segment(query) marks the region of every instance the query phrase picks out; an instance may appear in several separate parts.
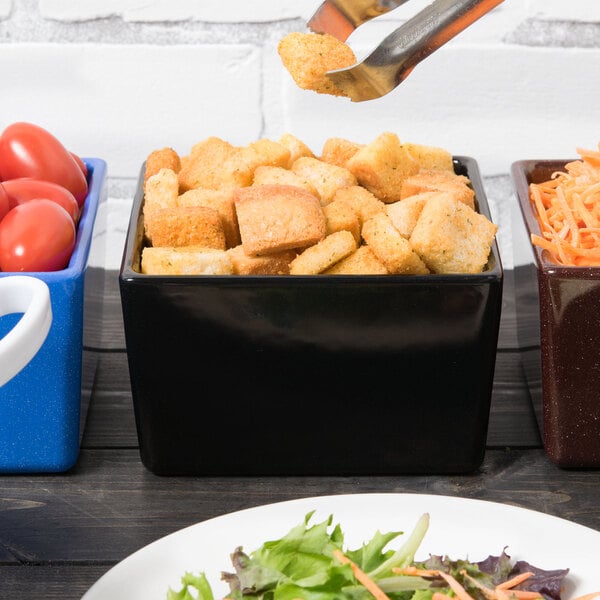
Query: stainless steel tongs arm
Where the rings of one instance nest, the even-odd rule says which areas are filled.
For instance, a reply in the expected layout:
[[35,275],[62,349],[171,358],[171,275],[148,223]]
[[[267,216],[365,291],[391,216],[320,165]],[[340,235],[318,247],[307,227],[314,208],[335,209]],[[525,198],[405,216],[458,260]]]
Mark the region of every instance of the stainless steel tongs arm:
[[364,23],[404,4],[407,0],[325,0],[306,24],[314,33],[326,33],[332,35],[341,41],[345,41],[355,29]]
[[350,67],[328,72],[327,75],[340,90],[354,101],[363,101],[378,98],[388,93],[400,84],[410,73],[416,65],[504,0],[436,0],[429,5],[390,34],[362,61]]

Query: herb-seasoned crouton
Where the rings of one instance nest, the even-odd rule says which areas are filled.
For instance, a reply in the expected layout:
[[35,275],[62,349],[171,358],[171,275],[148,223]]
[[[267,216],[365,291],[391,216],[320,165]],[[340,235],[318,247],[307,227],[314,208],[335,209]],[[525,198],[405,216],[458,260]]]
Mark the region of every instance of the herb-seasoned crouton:
[[442,194],[445,192],[424,192],[406,198],[397,202],[386,205],[386,212],[391,219],[393,224],[404,237],[409,238],[425,204],[430,198],[438,194]]
[[234,197],[242,243],[245,252],[250,255],[263,255],[275,253],[290,249],[304,248],[320,241],[326,235],[326,221],[319,200],[307,191],[294,186],[282,185],[264,185],[236,189]]
[[470,185],[470,181],[466,176],[458,175],[453,172],[427,169],[423,169],[416,174],[407,178],[403,181],[400,198],[403,199],[419,193],[433,191],[443,191],[451,194],[458,200],[473,208],[475,195],[474,191]]
[[229,257],[226,251],[198,246],[188,246],[186,247],[146,247],[142,249],[141,264],[141,272],[145,274],[158,275],[228,275],[233,274],[233,268]]
[[383,264],[376,256],[368,245],[362,245],[354,252],[347,257],[339,261],[330,268],[323,272],[326,275],[367,275],[371,274],[380,275],[385,275],[389,273]]
[[275,166],[259,166],[254,173],[253,185],[266,185],[270,184],[281,185],[291,185],[303,188],[319,198],[321,197],[318,192],[310,181],[300,176],[291,170]]
[[230,143],[215,136],[211,136],[193,146],[189,155],[181,157],[181,169],[179,173],[179,185],[181,193],[194,188],[202,187],[212,189],[220,189],[224,187],[233,187],[244,184],[243,179],[236,173],[232,173],[228,165],[229,160],[240,150]]
[[304,156],[315,158],[313,151],[302,140],[290,133],[284,133],[278,140],[279,143],[287,148],[290,152],[289,163],[284,167],[289,169],[296,160],[301,157]]
[[453,157],[451,153],[444,149],[439,147],[425,145],[406,142],[403,145],[414,159],[418,162],[421,169],[441,170],[454,172]]
[[289,264],[297,255],[296,250],[290,250],[263,256],[249,256],[244,250],[242,244],[227,251],[232,262],[234,274],[241,275],[285,275],[289,274]]
[[311,275],[321,273],[356,250],[357,246],[354,236],[349,231],[338,231],[328,235],[318,243],[306,249],[293,260],[290,264],[290,274],[295,275]]
[[181,161],[177,152],[172,147],[165,147],[165,148],[154,150],[147,156],[145,163],[144,182],[150,177],[164,168],[169,169],[176,173],[178,173],[181,167]]
[[209,248],[225,249],[226,245],[222,222],[219,213],[215,209],[204,206],[177,206],[172,208],[156,209],[146,216],[146,233],[153,246],[179,247],[184,246],[201,246]]
[[359,217],[351,205],[343,200],[334,200],[322,208],[326,219],[327,230],[327,234],[343,230],[350,231],[359,245],[361,238],[361,222]]
[[327,71],[346,67],[356,63],[356,56],[350,47],[333,36],[328,34],[291,32],[279,41],[278,52],[283,64],[298,86],[303,89],[336,96],[346,95],[325,75]]
[[175,207],[177,205],[178,189],[178,175],[171,169],[163,168],[146,180],[144,184],[144,214],[148,214],[153,211],[159,209]]
[[292,171],[302,178],[310,182],[318,192],[322,205],[329,203],[338,189],[357,184],[356,178],[349,170],[339,166],[327,163],[319,159],[307,157],[301,157],[292,164]]
[[337,190],[332,201],[342,201],[350,205],[359,217],[361,228],[363,223],[376,214],[384,211],[386,205],[366,189],[361,186],[350,186]]
[[402,183],[406,177],[416,174],[419,170],[419,164],[402,144],[395,133],[385,132],[378,136],[375,140],[361,148],[347,161],[347,168],[354,174],[359,184],[365,187],[381,200],[386,203],[395,202],[401,198],[401,189]]
[[497,231],[497,226],[462,202],[444,194],[439,194],[427,201],[410,237],[410,241],[414,249],[433,272],[438,273],[478,273],[482,271],[488,260],[493,240]]
[[178,198],[176,203],[180,206],[204,206],[216,209],[221,218],[226,241],[227,247],[232,247],[240,244],[240,238],[236,212],[233,199],[233,192],[230,190],[215,190],[203,188],[196,188],[183,193]]
[[427,266],[413,249],[410,242],[394,227],[390,218],[384,213],[379,213],[364,223],[362,230],[362,237],[377,257],[385,266],[388,271],[393,274],[417,275],[430,273]]
[[321,159],[325,162],[337,165],[345,168],[348,161],[363,145],[348,140],[343,138],[335,137],[331,137],[325,141],[322,148]]

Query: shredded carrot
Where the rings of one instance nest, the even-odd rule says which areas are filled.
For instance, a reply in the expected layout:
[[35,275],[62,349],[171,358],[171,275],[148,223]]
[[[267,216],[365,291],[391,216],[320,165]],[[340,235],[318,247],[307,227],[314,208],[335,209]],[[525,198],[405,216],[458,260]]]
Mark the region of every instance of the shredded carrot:
[[448,584],[459,600],[473,600],[472,596],[471,596],[455,578],[448,574],[441,571],[440,570],[439,574]]
[[597,150],[576,149],[581,159],[567,163],[562,171],[558,171],[552,174],[549,180],[538,183],[529,183],[529,197],[540,226],[541,235],[531,233],[531,243],[546,251],[554,262],[568,266],[600,266],[600,142]]
[[399,574],[406,575],[412,575],[424,577],[434,577],[439,576],[439,571],[432,569],[426,569],[418,568],[414,566],[409,566],[402,568],[392,568],[392,572]]
[[373,580],[352,561],[344,555],[341,551],[336,549],[333,553],[336,558],[343,564],[349,564],[357,580],[378,600],[389,600],[389,598]]
[[524,572],[504,582],[497,585],[496,588],[504,589],[511,588],[519,584],[533,576],[533,572]]

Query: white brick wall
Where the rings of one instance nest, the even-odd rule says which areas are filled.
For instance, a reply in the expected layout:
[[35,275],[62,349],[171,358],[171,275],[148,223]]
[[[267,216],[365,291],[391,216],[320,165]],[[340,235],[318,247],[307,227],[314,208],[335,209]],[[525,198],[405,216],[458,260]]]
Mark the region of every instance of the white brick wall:
[[[596,147],[600,138],[600,2],[593,0],[507,0],[418,66],[402,85],[383,99],[359,104],[298,89],[281,66],[276,50],[278,40],[288,31],[301,30],[321,0],[202,0],[0,0],[0,72],[3,78],[0,99],[0,129],[17,120],[28,120],[47,127],[75,152],[108,160],[111,189],[111,227],[125,230],[134,181],[149,150],[169,144],[185,154],[193,143],[211,134],[242,144],[262,136],[277,137],[287,130],[301,137],[318,152],[326,136],[339,135],[366,142],[383,130],[393,130],[404,140],[444,146],[455,154],[468,154],[478,159],[500,234],[501,249],[505,266],[513,266],[510,212],[514,206],[508,174],[511,162],[519,158],[571,157],[577,146]],[[413,0],[354,34],[349,41],[360,57],[365,54],[378,40],[429,2]],[[116,243],[115,257],[122,251]]]

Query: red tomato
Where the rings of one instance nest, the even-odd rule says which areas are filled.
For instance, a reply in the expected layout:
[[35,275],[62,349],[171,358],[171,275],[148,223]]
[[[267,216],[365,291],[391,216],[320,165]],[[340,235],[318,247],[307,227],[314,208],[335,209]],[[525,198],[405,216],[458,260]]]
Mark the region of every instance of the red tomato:
[[0,181],[25,177],[29,177],[57,183],[68,189],[75,197],[79,205],[82,205],[87,195],[87,180],[77,162],[58,139],[42,127],[24,122],[17,122],[8,126],[2,133],[0,137]]
[[76,228],[70,215],[58,204],[50,200],[41,199],[31,201],[18,205],[11,209],[0,223],[0,270],[9,272],[58,271],[67,266],[75,245],[76,237]]
[[71,156],[72,156],[79,166],[83,173],[87,180],[88,172],[87,167],[84,161],[76,154],[74,152],[70,152]]
[[0,182],[0,222],[6,214],[10,208],[9,198],[2,184]]
[[2,184],[8,197],[11,208],[15,206],[34,199],[47,199],[58,203],[70,214],[76,224],[79,218],[80,212],[79,206],[74,196],[70,191],[56,183],[29,178],[20,178],[4,181]]

